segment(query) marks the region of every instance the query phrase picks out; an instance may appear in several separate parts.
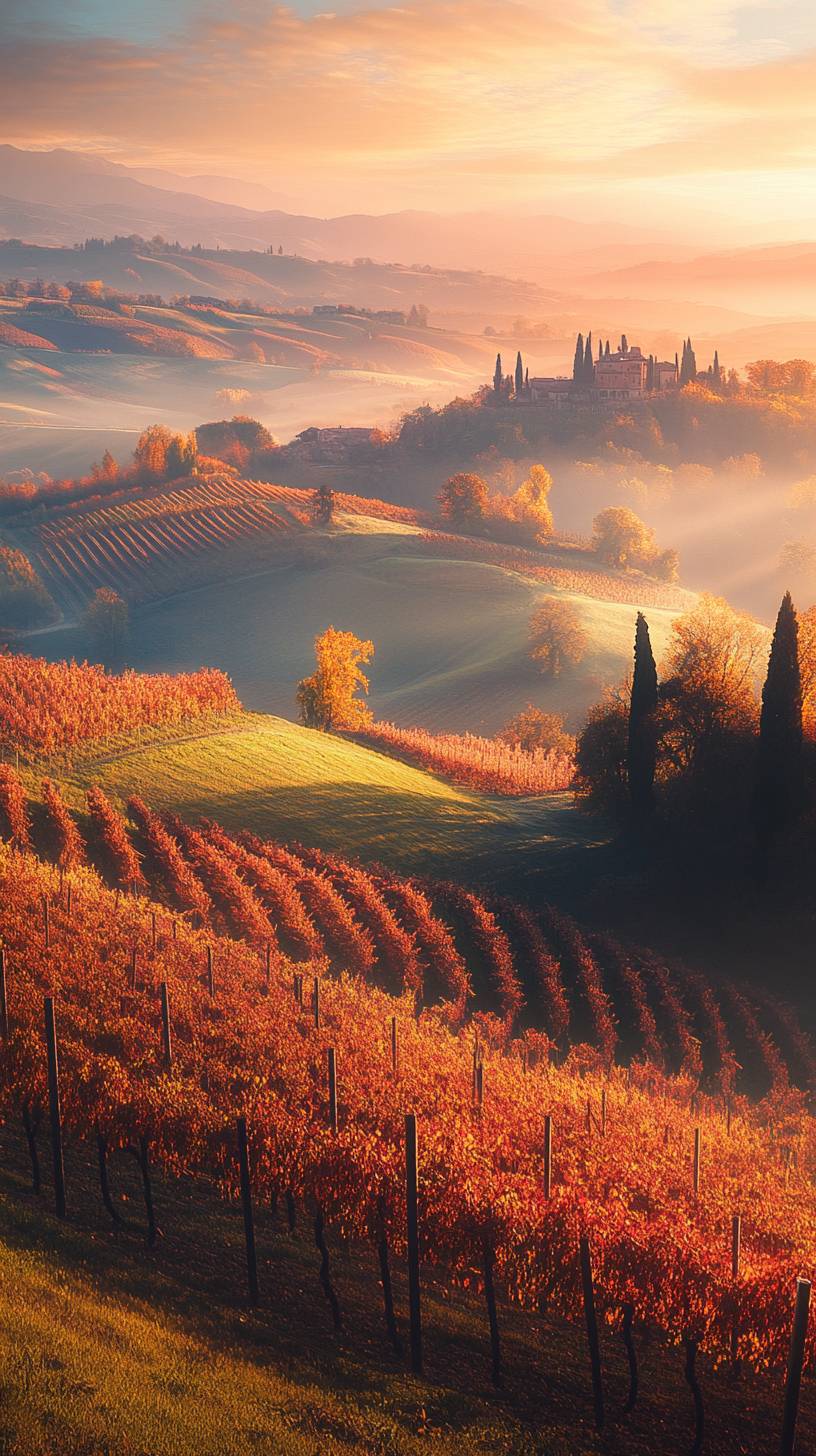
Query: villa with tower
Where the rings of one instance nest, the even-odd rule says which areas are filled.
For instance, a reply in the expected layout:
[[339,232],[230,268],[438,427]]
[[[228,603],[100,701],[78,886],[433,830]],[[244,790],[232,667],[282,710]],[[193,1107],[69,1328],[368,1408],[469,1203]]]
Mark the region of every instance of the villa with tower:
[[[590,332],[585,339],[581,333],[577,336],[572,375],[530,377],[518,352],[514,375],[505,375],[498,354],[493,379],[493,399],[497,402],[560,408],[572,404],[607,405],[641,400],[654,393],[661,393],[677,388],[699,377],[691,339],[684,341],[682,359],[676,354],[673,361],[660,360],[651,354],[646,357],[638,346],[629,346],[626,336],[622,336],[617,350],[611,349],[609,340],[600,342],[596,359]],[[718,357],[715,353],[714,365],[706,374],[706,379],[720,381],[722,375]]]

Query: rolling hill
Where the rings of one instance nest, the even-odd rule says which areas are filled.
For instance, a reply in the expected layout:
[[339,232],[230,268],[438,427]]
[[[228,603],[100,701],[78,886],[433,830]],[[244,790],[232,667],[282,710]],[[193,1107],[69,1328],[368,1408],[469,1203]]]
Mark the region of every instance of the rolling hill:
[[[598,571],[592,557],[575,553],[569,570],[558,550],[516,553],[463,537],[440,537],[419,526],[366,514],[366,502],[341,497],[338,526],[326,532],[307,527],[309,495],[302,490],[229,480],[182,483],[104,505],[55,511],[42,526],[17,528],[10,538],[29,555],[70,621],[98,586],[113,586],[137,606],[129,652],[131,664],[145,670],[181,670],[204,664],[224,668],[251,709],[292,714],[296,682],[311,668],[314,637],[331,622],[375,641],[371,702],[376,716],[407,725],[492,734],[529,701],[561,713],[574,728],[605,687],[620,680],[629,668],[636,606],[647,604],[655,651],[660,656],[676,613],[691,602],[692,595],[633,576]],[[527,654],[528,621],[538,601],[552,593],[568,597],[578,609],[591,645],[578,670],[544,679]],[[37,650],[50,657],[85,656],[89,648],[77,627],[38,635]]]
[[[90,749],[59,775],[70,803],[83,808],[85,790],[96,783],[119,802],[136,793],[160,812],[173,812],[190,819],[215,818],[233,832],[247,827],[263,837],[298,839],[329,849],[380,860],[399,869],[447,874],[467,864],[469,873],[490,877],[519,872],[518,859],[529,855],[531,863],[552,848],[596,842],[597,829],[574,816],[569,793],[550,795],[538,800],[512,800],[470,792],[388,756],[329,735],[317,733],[280,718],[249,714],[240,722],[181,735],[156,734],[114,751]],[[37,780],[33,772],[26,780],[35,789]]]

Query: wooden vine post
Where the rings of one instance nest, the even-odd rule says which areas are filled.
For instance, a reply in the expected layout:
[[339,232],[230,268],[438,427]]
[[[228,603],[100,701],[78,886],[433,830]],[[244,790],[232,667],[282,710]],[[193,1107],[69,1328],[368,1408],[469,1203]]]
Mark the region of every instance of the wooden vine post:
[[241,1196],[244,1226],[249,1298],[252,1308],[257,1307],[259,1300],[259,1291],[253,1208],[252,1203],[246,1118],[240,1115],[237,1120],[237,1138],[239,1162]]
[[780,1456],[794,1456],[799,1402],[811,1297],[811,1281],[799,1278],[796,1285],[796,1294],[786,1379],[780,1452]]
[[56,1214],[60,1218],[66,1217],[66,1205],[63,1151],[58,1057],[54,1001],[52,996],[46,996],[44,1005],[45,1013],[45,1032],[47,1055],[49,1110]]
[[545,1117],[544,1132],[544,1197],[550,1199],[552,1191],[552,1176],[553,1166],[552,1162],[553,1142],[553,1118],[548,1113]]
[[172,1069],[172,1040],[170,1010],[169,994],[167,982],[163,980],[160,984],[162,1031],[163,1065],[165,1071],[169,1073]]
[[405,1123],[405,1158],[408,1278],[411,1368],[414,1373],[421,1374],[423,1366],[421,1302],[418,1227],[418,1140],[416,1114],[407,1113]]
[[329,1125],[332,1133],[336,1134],[338,1130],[337,1083],[337,1068],[336,1051],[334,1047],[329,1047],[327,1053],[329,1112]]
[[579,1245],[583,1298],[589,1348],[595,1422],[598,1432],[603,1429],[605,1420],[604,1399],[599,1334],[594,1292],[594,1285],[589,1237],[581,1236]]

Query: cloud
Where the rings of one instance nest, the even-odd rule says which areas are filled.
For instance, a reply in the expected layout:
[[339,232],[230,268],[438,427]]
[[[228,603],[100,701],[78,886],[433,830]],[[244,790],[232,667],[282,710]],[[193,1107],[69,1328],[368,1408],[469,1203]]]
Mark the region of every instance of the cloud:
[[[434,201],[435,178],[445,176],[446,202],[478,205],[480,184],[519,192],[527,179],[670,177],[716,168],[741,172],[753,165],[797,165],[810,155],[810,142],[784,119],[812,117],[816,58],[800,52],[778,56],[766,24],[768,0],[709,0],[704,10],[682,0],[576,0],[569,8],[552,0],[419,0],[306,15],[289,6],[238,0],[229,6],[189,5],[182,30],[147,43],[99,34],[26,28],[21,0],[13,0],[16,17],[0,50],[0,126],[6,138],[22,145],[70,144],[189,170],[229,170],[284,184],[315,181],[357,198],[374,185],[391,206],[401,180],[409,175],[426,202]],[[793,14],[799,0],[777,0]]]

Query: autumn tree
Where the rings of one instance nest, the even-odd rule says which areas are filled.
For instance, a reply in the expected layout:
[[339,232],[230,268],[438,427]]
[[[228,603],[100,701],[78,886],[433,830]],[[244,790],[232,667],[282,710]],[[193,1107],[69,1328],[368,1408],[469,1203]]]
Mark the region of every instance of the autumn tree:
[[159,480],[176,478],[191,473],[195,466],[197,455],[197,445],[195,431],[188,435],[176,434],[163,425],[151,425],[139,437],[133,453],[134,470],[141,478]]
[[450,477],[443,486],[438,495],[442,515],[454,525],[464,530],[472,530],[483,523],[488,505],[489,493],[487,483],[479,475],[469,472],[460,472]]
[[657,544],[653,530],[628,507],[619,506],[607,508],[594,517],[592,547],[599,559],[609,565],[620,568],[639,568],[668,581],[675,579],[678,571],[677,553],[671,550],[662,552]]
[[693,608],[673,621],[671,640],[662,668],[661,715],[661,754],[666,758],[668,774],[718,787],[711,776],[724,769],[729,755],[733,762],[736,740],[754,733],[757,714],[756,677],[766,639],[764,631],[749,615],[734,610],[726,600],[704,592]]
[[816,606],[811,606],[799,616],[798,649],[803,717],[803,732],[808,739],[816,738]]
[[656,763],[656,713],[658,701],[658,684],[656,667],[646,620],[642,613],[637,613],[634,652],[634,666],[628,723],[627,752],[627,778],[632,809],[637,817],[644,818],[654,809],[654,783]]
[[320,526],[329,526],[334,522],[335,500],[335,494],[330,485],[324,482],[314,491],[311,500],[311,513],[314,524]]
[[576,742],[576,793],[591,809],[625,814],[629,801],[627,759],[630,688],[628,682],[619,689],[608,691],[604,698],[590,709]]
[[105,663],[115,661],[120,657],[126,641],[129,627],[129,610],[127,604],[115,590],[104,587],[96,591],[84,614],[83,623],[85,629]]
[[800,810],[802,794],[802,692],[798,648],[798,621],[790,594],[786,592],[779,609],[770,651],[767,674],[762,693],[756,779],[753,806],[754,824],[760,853],[764,860],[774,837],[792,822]]
[[368,693],[369,681],[362,669],[374,655],[373,642],[357,638],[351,631],[338,630],[331,625],[315,639],[316,671],[298,684],[297,699],[301,721],[305,726],[326,730],[360,730],[373,720],[368,706],[356,695]]
[[572,602],[553,597],[544,600],[536,609],[531,618],[529,627],[531,656],[539,665],[542,671],[551,676],[558,676],[565,667],[579,663],[585,655],[588,643],[587,635],[582,625],[580,612]]
[[571,756],[575,749],[575,738],[565,731],[563,716],[546,712],[530,703],[523,710],[510,719],[496,736],[502,742],[530,753],[538,751],[555,751]]
[[528,475],[511,497],[510,501],[513,517],[519,523],[530,527],[538,540],[545,540],[553,534],[554,526],[552,513],[549,503],[549,497],[553,484],[553,478],[542,464],[532,464]]

